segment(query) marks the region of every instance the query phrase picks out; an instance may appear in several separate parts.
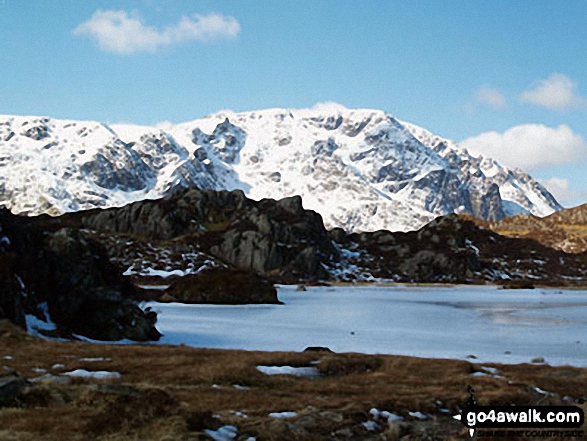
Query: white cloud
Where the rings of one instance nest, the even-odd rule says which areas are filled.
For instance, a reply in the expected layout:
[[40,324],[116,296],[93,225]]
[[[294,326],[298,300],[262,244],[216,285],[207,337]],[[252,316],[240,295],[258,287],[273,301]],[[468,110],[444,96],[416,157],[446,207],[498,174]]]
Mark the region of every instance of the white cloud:
[[196,14],[190,17],[184,15],[177,24],[160,29],[145,24],[138,14],[130,14],[123,10],[97,10],[88,21],[81,24],[73,31],[73,35],[87,35],[94,39],[102,50],[122,54],[127,54],[139,52],[155,52],[163,48],[179,43],[189,41],[207,42],[220,39],[232,39],[237,37],[240,31],[240,25],[236,18],[213,13],[206,15]]
[[581,157],[587,153],[587,144],[581,136],[576,134],[566,125],[560,125],[557,129],[538,124],[526,124],[512,127],[503,133],[493,132],[487,132],[464,140],[460,143],[473,154],[481,154],[497,159],[505,165],[512,167],[519,167],[525,169],[531,169],[550,164],[562,164],[570,162]]
[[487,86],[483,86],[476,92],[475,96],[477,103],[488,105],[498,110],[500,109],[504,109],[508,106],[505,98],[501,92],[496,88],[489,87]]
[[555,198],[564,206],[573,206],[584,202],[584,201],[587,196],[587,192],[583,191],[578,191],[571,188],[568,179],[554,177],[547,180],[540,180],[540,182],[548,191],[552,193]]
[[585,100],[576,94],[576,83],[564,74],[555,73],[545,79],[539,80],[535,88],[530,90],[524,91],[520,97],[521,102],[529,103],[555,110],[565,110],[585,104]]
[[156,128],[160,130],[167,131],[171,129],[175,124],[172,122],[168,120],[164,120],[164,121],[157,122],[155,125]]
[[348,110],[344,105],[334,102],[318,102],[313,105],[312,110],[320,112],[326,112],[339,113],[344,112]]

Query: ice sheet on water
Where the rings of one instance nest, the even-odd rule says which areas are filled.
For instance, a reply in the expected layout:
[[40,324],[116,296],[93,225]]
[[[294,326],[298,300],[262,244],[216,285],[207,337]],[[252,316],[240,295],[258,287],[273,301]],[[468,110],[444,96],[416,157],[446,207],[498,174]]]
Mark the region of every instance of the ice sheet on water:
[[587,292],[544,289],[528,290],[503,290],[493,286],[419,287],[396,285],[382,286],[308,287],[306,292],[298,293],[295,286],[278,286],[278,296],[286,305],[195,305],[146,303],[158,313],[158,327],[164,335],[160,343],[231,349],[282,351],[300,351],[309,346],[325,346],[337,352],[377,353],[440,358],[464,359],[468,354],[476,354],[476,363],[523,363],[539,355],[555,365],[587,366],[587,342],[577,342],[577,335],[587,334]]

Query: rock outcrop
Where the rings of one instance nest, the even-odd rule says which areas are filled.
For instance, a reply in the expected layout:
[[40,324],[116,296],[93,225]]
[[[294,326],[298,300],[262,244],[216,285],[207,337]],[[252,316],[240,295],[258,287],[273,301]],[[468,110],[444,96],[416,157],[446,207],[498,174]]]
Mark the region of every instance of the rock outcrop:
[[329,277],[322,263],[337,259],[337,252],[330,239],[319,214],[303,208],[301,197],[295,196],[277,201],[270,199],[255,201],[247,198],[242,191],[215,191],[192,188],[181,190],[160,200],[137,202],[124,207],[67,214],[55,222],[92,230],[101,233],[130,235],[154,242],[172,239],[187,244],[219,261],[239,269],[257,272],[273,280],[290,281],[320,279]]
[[251,271],[237,270],[231,270],[224,268],[218,268],[203,271],[197,275],[190,275],[174,279],[163,295],[155,297],[160,301],[171,302],[206,304],[223,304],[232,305],[248,303],[253,304],[275,304],[280,303],[277,296],[277,292],[273,284],[266,279]]
[[0,224],[10,245],[0,256],[6,264],[2,265],[0,283],[9,288],[2,291],[2,308],[4,316],[20,326],[25,326],[24,313],[35,315],[44,321],[50,321],[56,326],[55,335],[67,335],[78,334],[98,340],[113,340],[128,339],[141,341],[158,339],[160,335],[156,328],[152,317],[148,317],[134,302],[134,289],[110,261],[102,245],[85,237],[79,230],[65,227],[54,231],[43,228],[43,222],[32,218],[25,221],[2,209],[0,213]]
[[504,237],[488,229],[481,228],[471,221],[455,215],[438,218],[416,232],[392,233],[385,231],[346,235],[340,230],[331,230],[331,236],[343,251],[343,263],[337,266],[339,277],[346,279],[373,280],[378,279],[402,282],[443,283],[495,283],[506,284],[519,283],[563,285],[584,284],[587,279],[587,253],[569,254],[547,247],[534,240]]

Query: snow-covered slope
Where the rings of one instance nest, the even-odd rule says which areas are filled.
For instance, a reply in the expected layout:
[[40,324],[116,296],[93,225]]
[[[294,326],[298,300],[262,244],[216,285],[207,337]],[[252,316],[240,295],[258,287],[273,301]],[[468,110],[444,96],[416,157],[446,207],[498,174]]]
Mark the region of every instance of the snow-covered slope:
[[439,215],[455,212],[469,212],[485,219],[498,219],[507,214],[527,211],[539,216],[547,215],[561,207],[546,190],[521,170],[511,170],[488,158],[474,158],[456,144],[378,110],[356,110],[335,107],[319,110],[296,110],[274,109],[241,113],[223,112],[171,127],[165,131],[151,127],[127,125],[105,125],[94,122],[67,121],[35,117],[0,116],[0,203],[15,213],[36,214],[46,212],[53,214],[96,207],[117,206],[136,200],[159,197],[179,186],[193,185],[215,189],[240,189],[254,199],[302,195],[305,207],[321,212],[327,226],[356,231],[384,229],[395,230],[416,229]]

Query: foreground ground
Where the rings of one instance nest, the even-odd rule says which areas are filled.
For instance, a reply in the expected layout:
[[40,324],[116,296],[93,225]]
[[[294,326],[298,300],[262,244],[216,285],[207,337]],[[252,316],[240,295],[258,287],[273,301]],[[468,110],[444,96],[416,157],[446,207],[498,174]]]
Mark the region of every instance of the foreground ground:
[[[78,342],[56,342],[37,339],[4,322],[0,322],[0,375],[25,377],[31,382],[13,402],[0,404],[0,440],[169,440],[229,439],[235,433],[224,426],[234,426],[237,432],[234,439],[279,440],[366,439],[468,439],[469,435],[463,426],[452,418],[468,399],[467,386],[474,387],[479,404],[583,404],[587,391],[587,369],[547,366],[538,364],[510,365],[478,364],[472,361],[422,359],[409,357],[348,354],[334,354],[326,352],[280,353],[198,349],[181,346],[121,345],[102,345]],[[266,375],[256,368],[260,366],[315,366],[320,376],[313,378],[288,375]],[[62,375],[79,369],[117,373],[121,377],[104,379],[76,378]],[[369,411],[374,408],[402,417],[401,421],[387,421],[389,415]]]

